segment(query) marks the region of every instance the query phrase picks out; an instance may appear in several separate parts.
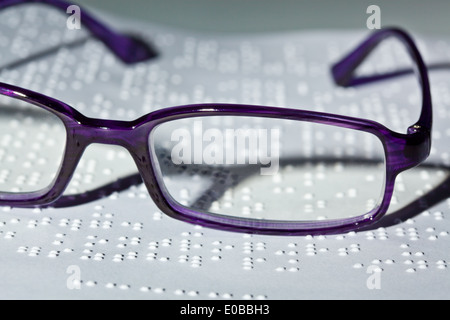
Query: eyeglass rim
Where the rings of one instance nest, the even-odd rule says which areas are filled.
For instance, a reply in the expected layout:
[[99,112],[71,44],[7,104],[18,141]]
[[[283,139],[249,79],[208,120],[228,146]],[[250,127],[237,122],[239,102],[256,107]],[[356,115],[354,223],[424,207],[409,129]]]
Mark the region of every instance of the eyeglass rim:
[[[418,144],[417,134],[399,134],[375,121],[341,115],[298,109],[236,104],[196,104],[179,106],[156,110],[133,121],[119,121],[88,118],[67,104],[60,101],[32,91],[0,82],[0,93],[35,105],[55,114],[64,123],[67,133],[65,153],[57,176],[50,186],[38,192],[15,194],[0,194],[0,204],[23,207],[46,205],[55,201],[63,194],[85,149],[93,143],[117,144],[127,149],[131,154],[153,200],[162,211],[178,219],[219,229],[270,234],[288,234],[321,233],[360,227],[380,218],[387,211],[392,195],[395,179],[400,172],[419,164],[427,151],[427,138]],[[148,141],[150,134],[158,125],[170,121],[194,117],[219,116],[244,116],[263,117],[317,123],[361,131],[373,134],[380,140],[385,151],[386,163],[386,180],[384,192],[380,206],[368,213],[358,217],[333,221],[301,222],[260,221],[227,217],[211,220],[212,216],[191,210],[168,200],[157,178],[156,167]]]

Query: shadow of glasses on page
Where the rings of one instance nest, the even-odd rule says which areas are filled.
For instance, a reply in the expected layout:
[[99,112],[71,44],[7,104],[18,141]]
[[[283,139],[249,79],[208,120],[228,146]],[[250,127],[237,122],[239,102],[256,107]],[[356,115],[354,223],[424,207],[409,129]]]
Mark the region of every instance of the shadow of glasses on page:
[[[364,76],[360,76],[354,81],[348,81],[350,82],[346,85],[350,87],[355,87],[362,86],[366,84],[371,83],[378,81],[401,77],[413,74],[415,72],[413,69],[405,68],[389,72],[385,72],[377,75]],[[442,61],[444,62],[439,62],[431,63],[427,64],[427,68],[429,72],[434,71],[446,71],[450,70],[450,62]]]
[[[391,227],[402,223],[417,216],[448,198],[450,194],[450,168],[442,166],[425,165],[403,172],[396,181],[396,186],[390,208],[387,214],[375,224],[358,230],[359,232]],[[223,167],[207,168],[203,165],[194,165],[188,169],[184,166],[177,166],[166,162],[164,174],[173,177],[181,172],[185,173],[187,178],[191,178],[196,175],[202,175],[206,178],[214,178],[209,180],[209,184],[204,184],[196,194],[188,206],[199,211],[208,212],[213,204],[223,198],[227,191],[258,175],[261,167],[257,165],[237,166],[232,169]],[[83,193],[64,195],[52,204],[44,207],[63,208],[76,206],[92,202],[127,190],[131,187],[141,185],[143,181],[138,173],[119,178],[112,182]],[[295,164],[304,163],[305,161],[291,159],[287,161],[280,161],[280,169]],[[320,163],[325,163],[327,159],[321,159]],[[361,159],[357,161],[361,165]],[[370,164],[371,161],[364,160]]]
[[[31,62],[40,60],[56,54],[61,50],[64,49],[68,50],[82,47],[84,45],[90,41],[95,40],[95,37],[91,35],[88,35],[75,40],[70,42],[59,44],[39,51],[31,54],[23,58],[17,59],[14,61],[0,65],[0,73],[6,70],[12,70],[18,68]],[[128,36],[141,44],[146,46],[148,50],[152,52],[152,59],[156,59],[158,57],[159,53],[151,43],[148,39],[145,39],[139,35],[135,35],[130,33]]]
[[48,205],[41,206],[41,208],[64,208],[77,206],[88,203],[96,201],[100,199],[105,198],[113,194],[127,190],[131,187],[140,185],[143,182],[140,174],[136,173],[137,174],[132,174],[125,177],[118,178],[118,179],[112,182],[82,193],[72,194],[68,195],[64,195],[57,200],[53,203]]
[[[14,57],[12,61],[4,62],[5,56],[0,63],[0,72],[20,67],[27,63],[53,55],[62,49],[73,49],[82,46],[92,39],[104,42],[106,52],[110,51],[126,64],[132,64],[138,62],[147,61],[157,58],[160,54],[153,42],[147,37],[136,31],[114,31],[108,24],[92,15],[84,8],[79,8],[82,13],[78,21],[80,25],[76,29],[84,29],[80,32],[70,30],[70,36],[64,34],[65,28],[70,29],[67,23],[69,18],[67,9],[70,4],[63,1],[27,1],[0,1],[0,18],[7,17],[11,18],[12,13],[16,14],[12,20],[22,19],[19,25],[15,27],[4,23],[5,29],[1,29],[2,33],[20,42],[22,37],[27,41],[33,41],[33,51],[20,58]],[[28,29],[32,29],[40,36],[48,34],[48,38],[54,37],[56,32],[60,33],[61,39],[57,44],[49,45],[48,41],[38,42],[38,37],[33,37],[29,35]],[[38,25],[36,21],[47,21],[48,25],[44,23]],[[122,43],[118,48],[113,44]],[[33,11],[28,10],[40,9]]]
[[[419,173],[420,176],[421,169],[437,172],[439,173],[439,178],[429,184],[426,189],[421,191],[422,194],[410,194],[407,201],[399,201],[399,203],[395,203],[395,198],[386,215],[377,222],[365,228],[360,229],[357,231],[368,231],[375,230],[379,228],[386,228],[398,225],[421,214],[450,197],[450,168],[445,166],[440,166],[428,165],[424,164],[416,168],[412,168],[410,172],[406,171],[402,173],[403,177],[407,175],[413,175]],[[397,186],[394,190],[394,197],[398,195]],[[426,171],[422,171],[426,176]],[[398,184],[396,181],[396,187]]]
[[[418,167],[410,169],[398,176],[395,186],[394,192],[388,212],[377,222],[372,225],[358,230],[358,232],[391,227],[402,223],[417,216],[448,198],[450,195],[450,169],[447,167],[431,165],[422,165]],[[226,184],[222,181],[220,185],[211,186],[209,190],[204,192],[199,198],[188,207],[205,212],[209,212],[213,204],[223,200],[225,198],[224,194],[228,189]],[[242,168],[230,175],[240,177],[229,180],[233,182],[231,187],[236,187],[242,184],[244,180],[251,180],[252,177],[259,174],[259,167],[256,166],[250,170]],[[292,158],[287,164],[280,161],[280,168],[286,165],[290,166],[295,165],[299,165],[302,161],[292,161]],[[350,167],[354,164],[360,165],[364,162],[359,160],[352,162],[344,162],[346,167]],[[292,198],[284,198],[287,202],[292,201],[297,204],[302,203],[302,205],[297,205],[298,209],[305,203]],[[365,165],[374,165],[369,161],[365,161]],[[320,163],[326,163],[326,159],[321,159]],[[345,206],[344,210],[349,210],[351,207]],[[261,197],[260,201],[264,202],[265,198]],[[355,207],[362,208],[361,203]],[[330,206],[335,210],[337,206]],[[330,160],[330,164],[335,163]],[[348,179],[353,179],[349,175]],[[270,197],[270,192],[266,193]],[[280,215],[283,210],[279,210]],[[258,190],[262,190],[260,186]]]

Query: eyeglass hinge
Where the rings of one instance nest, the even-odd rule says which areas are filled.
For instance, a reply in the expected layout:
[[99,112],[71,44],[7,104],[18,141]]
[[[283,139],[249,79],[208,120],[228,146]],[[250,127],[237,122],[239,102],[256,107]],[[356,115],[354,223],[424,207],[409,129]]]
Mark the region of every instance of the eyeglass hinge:
[[408,128],[408,133],[406,137],[406,141],[404,151],[404,156],[410,161],[408,167],[412,167],[417,165],[424,161],[429,156],[431,148],[431,133],[429,129],[417,124],[416,124]]

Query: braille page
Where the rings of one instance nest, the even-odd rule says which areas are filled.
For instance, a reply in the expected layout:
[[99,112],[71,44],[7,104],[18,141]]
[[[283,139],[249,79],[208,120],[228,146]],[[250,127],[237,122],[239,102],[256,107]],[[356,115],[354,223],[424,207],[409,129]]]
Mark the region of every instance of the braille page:
[[[0,207],[0,298],[51,299],[279,299],[364,298],[385,299],[448,298],[450,293],[450,206],[449,191],[450,85],[449,70],[430,71],[434,107],[433,152],[424,165],[406,172],[398,178],[389,214],[373,228],[344,234],[321,236],[263,236],[221,231],[200,227],[170,218],[159,210],[149,196],[127,151],[118,147],[94,145],[87,149],[65,194],[66,202],[57,202],[54,207],[29,209]],[[337,88],[330,77],[330,66],[363,39],[370,31],[310,31],[255,35],[236,35],[197,33],[105,16],[106,21],[118,29],[140,33],[158,49],[158,59],[129,66],[122,65],[100,42],[89,36],[88,30],[67,30],[66,25],[67,15],[34,5],[11,9],[0,15],[0,81],[37,91],[65,102],[87,116],[107,119],[132,120],[157,109],[184,104],[212,102],[252,104],[322,111],[375,120],[398,132],[403,132],[417,120],[420,110],[420,92],[414,76],[406,76],[356,88]],[[0,180],[6,179],[20,152],[26,159],[39,161],[38,147],[23,151],[27,144],[26,128],[16,125],[14,131],[0,138]],[[386,41],[364,65],[360,72],[369,74],[410,66],[408,57],[402,45],[394,41]],[[248,210],[264,210],[269,207],[283,207],[276,195],[296,192],[295,188],[268,189],[261,186],[246,186],[235,200],[231,194],[226,200],[232,205],[244,203]],[[428,64],[450,62],[450,38],[437,35],[413,34]],[[39,183],[40,175],[33,174],[33,162],[28,162],[26,175],[14,178],[19,186]],[[43,130],[41,134],[42,146],[56,138],[54,132]],[[191,191],[186,185],[176,186],[181,197]],[[60,47],[51,54],[42,56],[37,53],[55,46]],[[314,171],[300,183],[312,183]],[[23,63],[15,63],[32,55],[38,56]],[[312,207],[324,204],[312,201]]]

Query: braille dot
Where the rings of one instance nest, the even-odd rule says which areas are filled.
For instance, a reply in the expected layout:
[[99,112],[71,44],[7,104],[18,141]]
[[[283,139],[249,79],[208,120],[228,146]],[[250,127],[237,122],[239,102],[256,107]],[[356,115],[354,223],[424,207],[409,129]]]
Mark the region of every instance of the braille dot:
[[122,262],[124,260],[124,256],[120,254],[115,254],[113,258],[113,262]]
[[105,256],[103,253],[97,253],[95,254],[93,259],[96,261],[100,261],[104,260]]
[[156,256],[158,256],[154,253],[149,253],[148,255],[147,253],[146,260],[151,261],[156,260]]
[[163,288],[157,287],[159,288],[154,288],[153,291],[154,293],[161,294],[165,292],[165,289]]
[[115,288],[116,286],[116,284],[112,283],[107,283],[105,286],[106,288],[111,289]]
[[59,251],[50,251],[48,255],[49,258],[55,258],[59,256]]
[[196,291],[189,291],[187,294],[188,296],[193,297],[198,296],[199,293]]
[[174,292],[174,294],[179,296],[184,295],[185,291],[180,289],[176,289]]
[[377,259],[374,260],[373,259],[371,263],[374,264],[380,264],[381,262],[381,260]]
[[19,247],[17,251],[18,253],[22,253],[27,252],[28,248],[26,247]]

